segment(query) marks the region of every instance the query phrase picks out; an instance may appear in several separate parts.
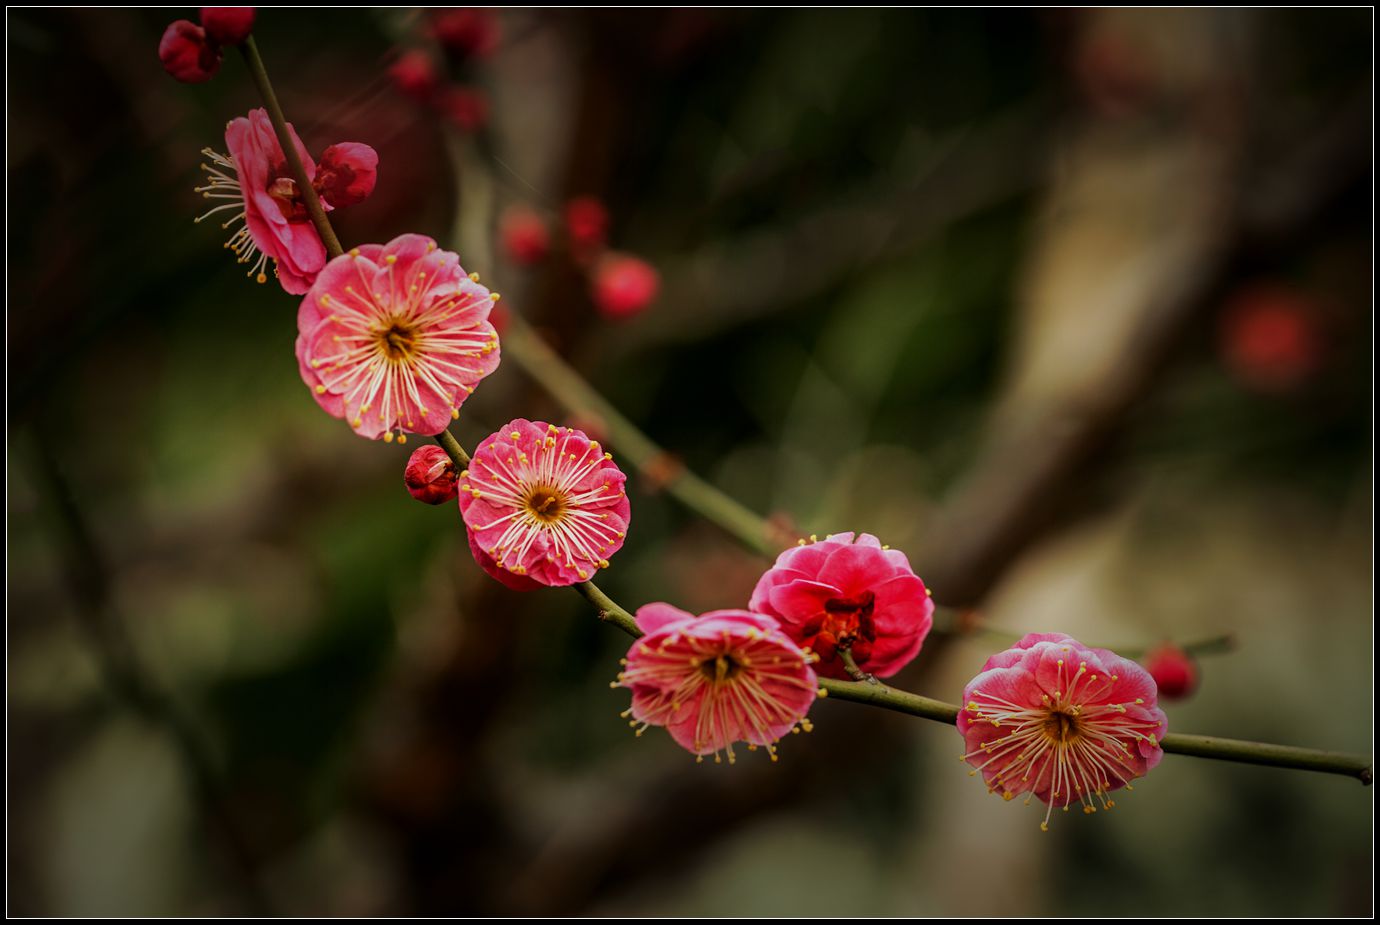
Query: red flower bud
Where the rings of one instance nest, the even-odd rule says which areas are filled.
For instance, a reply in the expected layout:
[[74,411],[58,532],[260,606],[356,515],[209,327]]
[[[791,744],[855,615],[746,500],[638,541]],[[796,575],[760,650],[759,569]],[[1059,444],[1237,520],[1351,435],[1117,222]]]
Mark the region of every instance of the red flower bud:
[[1324,351],[1323,338],[1317,322],[1317,309],[1308,297],[1285,286],[1274,284],[1258,284],[1244,289],[1231,299],[1223,316],[1221,332],[1222,346],[1227,363],[1240,380],[1248,386],[1264,392],[1288,392],[1305,383],[1321,367]]
[[327,148],[319,162],[313,184],[319,195],[331,206],[337,208],[355,204],[364,200],[373,192],[377,177],[378,155],[372,147],[361,143],[339,143]]
[[201,8],[200,14],[201,24],[212,40],[222,45],[232,45],[242,43],[251,33],[255,19],[255,8],[247,7],[234,7],[230,8]]
[[457,127],[466,132],[474,132],[482,128],[487,121],[488,113],[487,99],[482,92],[473,88],[455,85],[444,90],[436,101],[437,109]]
[[222,57],[222,52],[216,43],[207,37],[205,29],[187,20],[179,20],[169,24],[159,44],[159,57],[166,72],[179,81],[189,83],[198,83],[210,80],[218,71]]
[[432,21],[432,33],[440,43],[453,53],[462,57],[485,57],[494,50],[499,40],[499,25],[495,12],[485,9],[461,8],[436,11]]
[[592,295],[597,306],[604,315],[611,318],[623,318],[637,314],[647,307],[656,297],[660,284],[659,274],[651,265],[637,257],[625,254],[610,254],[600,261],[596,269],[592,283]]
[[530,265],[541,261],[548,254],[550,238],[546,223],[537,212],[527,206],[515,205],[505,210],[500,223],[500,234],[506,254],[512,262],[521,265]]
[[592,196],[580,196],[570,201],[566,206],[565,217],[572,248],[577,251],[595,249],[603,246],[606,241],[609,223],[608,211],[600,200]]
[[438,505],[456,499],[458,495],[457,476],[453,462],[440,446],[431,445],[418,448],[412,453],[405,470],[405,484],[412,497],[427,504]]
[[1172,644],[1167,644],[1148,654],[1145,661],[1146,667],[1158,686],[1160,696],[1168,700],[1182,699],[1191,694],[1196,688],[1198,680],[1198,671],[1193,661],[1184,651]]
[[410,50],[405,52],[390,66],[388,73],[396,88],[401,92],[419,102],[428,102],[439,87],[440,80],[433,62],[427,54],[419,50]]

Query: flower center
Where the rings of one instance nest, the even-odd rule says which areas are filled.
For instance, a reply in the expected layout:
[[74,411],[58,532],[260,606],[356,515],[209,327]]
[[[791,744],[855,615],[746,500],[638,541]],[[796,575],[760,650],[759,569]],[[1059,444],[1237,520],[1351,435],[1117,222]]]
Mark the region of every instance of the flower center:
[[524,502],[525,510],[542,523],[549,524],[558,522],[564,514],[568,505],[567,497],[564,493],[550,486],[538,484],[531,489]]
[[704,659],[699,665],[700,672],[709,680],[716,682],[724,681],[733,678],[738,672],[742,670],[742,666],[729,654],[721,654],[716,657]]
[[378,343],[389,360],[402,361],[411,359],[416,343],[416,331],[413,327],[394,320],[389,326],[378,333]]
[[1080,737],[1080,722],[1076,714],[1060,710],[1056,710],[1049,713],[1043,724],[1043,730],[1046,737],[1056,745],[1063,745],[1071,743]]

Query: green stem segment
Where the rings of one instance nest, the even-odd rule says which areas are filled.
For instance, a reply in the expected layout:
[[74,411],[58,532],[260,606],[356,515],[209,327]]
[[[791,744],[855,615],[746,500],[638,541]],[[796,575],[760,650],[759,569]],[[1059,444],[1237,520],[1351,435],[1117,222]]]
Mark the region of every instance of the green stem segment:
[[610,439],[624,457],[671,495],[757,552],[772,558],[793,540],[752,511],[681,465],[666,451],[645,435],[552,350],[516,312],[510,312],[503,340],[504,354],[516,362],[571,414],[595,417],[603,423]]
[[254,37],[250,36],[239,46],[251,76],[262,98],[279,142],[310,217],[331,259],[343,255],[343,249],[331,225],[318,196],[308,176],[257,48]]

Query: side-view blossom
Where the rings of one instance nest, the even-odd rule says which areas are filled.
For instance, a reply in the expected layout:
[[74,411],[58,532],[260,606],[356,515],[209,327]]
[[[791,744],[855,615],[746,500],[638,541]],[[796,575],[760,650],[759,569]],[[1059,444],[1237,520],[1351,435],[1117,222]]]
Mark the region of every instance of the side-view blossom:
[[1086,814],[1115,806],[1109,795],[1155,767],[1164,756],[1159,741],[1167,731],[1167,719],[1157,705],[1156,682],[1142,666],[1105,649],[1088,648],[1065,634],[1028,634],[1013,647],[988,659],[981,672],[966,686],[957,725],[968,747],[963,759],[981,773],[990,790],[1009,800],[1025,792],[1048,805],[1041,828],[1045,830],[1056,805],[1066,811],[1077,802]]
[[[624,488],[626,477],[601,446],[579,430],[517,418],[480,443],[461,478],[459,505],[472,538],[476,561],[490,574],[504,581],[503,571],[546,586],[568,586],[589,579],[623,544],[630,517],[630,506]],[[504,582],[510,586],[532,587],[525,582]]]
[[320,273],[299,307],[296,350],[302,377],[323,410],[347,421],[360,437],[406,442],[403,431],[434,436],[445,429],[478,383],[499,365],[499,339],[488,319],[492,302],[497,297],[461,268],[457,254],[439,249],[431,238],[408,233],[385,245],[363,245],[331,261]]
[[914,574],[904,553],[884,547],[872,534],[832,534],[822,541],[802,544],[782,552],[773,567],[763,574],[752,594],[749,609],[777,618],[790,638],[820,654],[819,674],[842,679],[848,676],[837,650],[847,648],[860,670],[882,677],[891,677],[918,654],[931,628],[934,605],[923,582]]
[[222,61],[223,53],[215,41],[210,39],[203,28],[187,20],[178,20],[171,23],[164,32],[159,45],[159,58],[166,72],[179,81],[186,83],[198,83],[210,80],[218,71]]
[[404,482],[412,497],[427,504],[437,505],[456,499],[458,492],[457,483],[458,477],[454,464],[444,449],[436,445],[421,446],[413,452],[405,468]]
[[[325,264],[326,250],[311,220],[266,110],[259,108],[228,123],[226,133],[227,155],[208,148],[203,151],[211,163],[201,165],[208,177],[207,185],[195,188],[208,200],[228,200],[198,217],[198,223],[221,211],[232,211],[230,219],[221,225],[227,229],[242,221],[225,245],[237,255],[238,262],[249,265],[248,275],[265,283],[268,260],[273,260],[275,274],[287,293],[304,294]],[[377,169],[377,154],[367,144],[351,143],[332,145],[319,168],[290,124],[288,130],[307,175],[328,209],[357,202],[372,191]]]
[[629,254],[615,253],[602,257],[594,269],[591,287],[593,300],[602,314],[610,318],[626,318],[640,313],[653,302],[660,288],[660,277],[655,268],[640,258]]
[[773,761],[777,758],[775,743],[791,732],[811,728],[806,715],[818,693],[818,680],[811,666],[813,657],[799,648],[770,617],[739,610],[718,610],[697,617],[663,602],[643,606],[636,612],[637,625],[646,635],[632,644],[614,686],[632,690],[632,705],[627,714],[640,735],[650,726],[664,726],[677,743],[699,757],[713,754],[717,763],[725,751],[730,763],[735,762],[734,742],[747,742],[749,750],[764,746]]

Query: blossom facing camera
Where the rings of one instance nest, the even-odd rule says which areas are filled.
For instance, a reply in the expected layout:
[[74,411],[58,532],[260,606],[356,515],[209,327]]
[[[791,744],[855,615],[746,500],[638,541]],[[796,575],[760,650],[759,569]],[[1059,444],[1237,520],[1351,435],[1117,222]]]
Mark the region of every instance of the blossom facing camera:
[[320,273],[299,307],[296,349],[301,376],[324,411],[347,421],[362,438],[406,441],[404,431],[433,436],[446,428],[478,383],[499,365],[499,339],[488,319],[495,295],[464,272],[456,254],[439,249],[433,239],[408,233],[385,245],[366,244],[332,260]]
[[1156,684],[1159,695],[1168,700],[1178,700],[1188,696],[1196,689],[1198,681],[1198,670],[1190,656],[1180,648],[1172,644],[1167,644],[1149,653],[1145,660],[1146,667]]
[[956,724],[969,749],[962,757],[985,779],[990,791],[1010,800],[1024,792],[1045,802],[1048,808],[1040,827],[1046,831],[1054,807],[1066,810],[1078,802],[1086,814],[1115,806],[1109,795],[1152,770],[1164,756],[1159,741],[1167,731],[1167,719],[1157,705],[1156,682],[1142,666],[1107,650],[1089,648],[1064,634],[1029,634],[1010,649],[989,658],[980,674],[967,684]]
[[617,319],[630,317],[643,311],[655,299],[660,287],[660,275],[651,265],[637,257],[625,254],[609,254],[600,261],[595,271],[592,283],[592,296],[597,307],[607,317]]
[[506,255],[514,263],[524,267],[540,262],[548,255],[550,243],[550,235],[545,221],[534,209],[520,205],[514,205],[504,211],[500,224],[500,235]]
[[222,52],[215,42],[209,38],[203,28],[187,20],[177,20],[169,25],[162,36],[159,46],[159,57],[165,71],[180,82],[197,83],[208,81],[218,72],[222,59]]
[[251,33],[255,19],[255,9],[248,7],[234,8],[201,8],[200,13],[201,24],[212,40],[222,45],[234,45],[243,42]]
[[746,742],[750,750],[763,746],[774,762],[777,758],[775,743],[788,733],[812,728],[806,715],[818,693],[818,680],[811,666],[813,657],[799,648],[770,617],[739,610],[712,611],[697,617],[663,602],[643,606],[636,613],[637,626],[646,634],[630,647],[623,668],[613,686],[632,689],[632,707],[625,713],[640,736],[648,726],[663,726],[678,744],[701,758],[712,753],[717,763],[725,751],[731,764],[735,761],[734,742]]
[[474,537],[477,562],[494,576],[499,569],[547,586],[568,586],[588,579],[599,569],[609,566],[609,558],[621,548],[630,518],[630,505],[624,489],[626,477],[601,446],[579,430],[518,418],[480,443],[461,478],[459,503],[464,521]]
[[923,582],[912,571],[904,553],[885,547],[871,534],[834,533],[821,541],[788,548],[760,579],[752,595],[748,609],[775,617],[793,640],[819,654],[819,674],[840,679],[849,677],[837,650],[847,648],[860,670],[885,678],[893,675],[918,654],[931,628],[934,605]]
[[413,452],[405,468],[404,479],[407,489],[414,499],[430,505],[438,505],[455,499],[458,493],[457,484],[458,477],[453,463],[449,456],[439,445],[422,446]]

